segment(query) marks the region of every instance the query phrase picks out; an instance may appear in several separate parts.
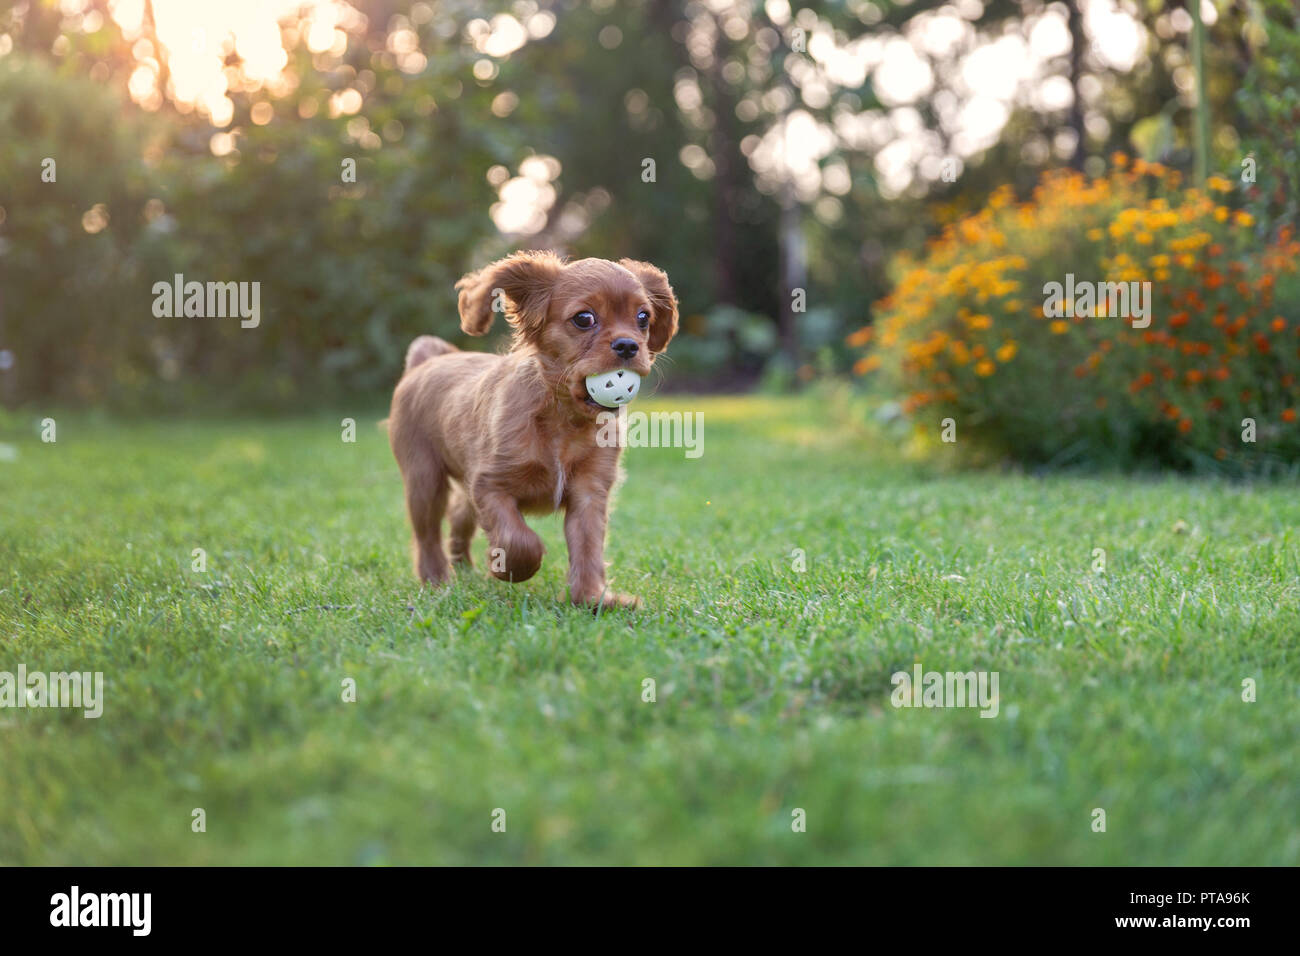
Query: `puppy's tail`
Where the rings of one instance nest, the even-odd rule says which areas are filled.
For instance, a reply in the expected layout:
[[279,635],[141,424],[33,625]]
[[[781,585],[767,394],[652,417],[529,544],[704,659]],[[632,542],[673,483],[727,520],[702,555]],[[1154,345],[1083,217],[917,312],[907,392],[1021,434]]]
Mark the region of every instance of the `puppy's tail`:
[[409,371],[429,359],[438,356],[452,352],[458,351],[454,346],[439,337],[428,335],[422,335],[413,340],[407,351],[405,363],[405,371]]

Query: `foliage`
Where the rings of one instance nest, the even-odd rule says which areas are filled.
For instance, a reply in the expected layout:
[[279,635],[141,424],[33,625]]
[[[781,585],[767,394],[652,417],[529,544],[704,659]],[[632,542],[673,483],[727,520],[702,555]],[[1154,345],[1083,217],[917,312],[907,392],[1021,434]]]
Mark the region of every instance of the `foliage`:
[[[999,182],[1025,189],[1044,168],[1069,159],[1095,171],[1109,148],[1133,142],[1174,163],[1186,160],[1187,96],[1174,79],[1185,66],[1185,43],[1164,3],[1131,12],[1147,26],[1148,53],[1127,73],[1113,68],[1095,45],[1076,62],[1058,56],[1044,69],[1088,97],[1083,112],[1023,102],[988,150],[969,155],[957,148],[955,118],[964,114],[963,57],[997,37],[1031,34],[1042,4],[1005,0],[955,9],[942,0],[746,5],[594,0],[508,2],[356,0],[337,48],[310,53],[307,6],[280,22],[287,67],[277,82],[243,83],[237,51],[225,63],[234,115],[219,127],[167,85],[170,64],[146,15],[138,32],[121,30],[106,5],[44,1],[0,8],[3,153],[0,157],[0,345],[17,363],[0,377],[0,400],[181,407],[225,401],[262,407],[311,402],[321,392],[378,394],[396,375],[406,341],[420,331],[458,336],[450,285],[459,274],[517,246],[547,246],[575,255],[649,258],[669,271],[690,321],[673,351],[680,383],[804,381],[847,360],[843,332],[871,319],[868,305],[888,290],[886,264],[897,251],[920,248],[928,232],[927,204],[977,209]],[[1256,215],[1286,215],[1294,193],[1294,19],[1283,2],[1232,6],[1213,24],[1207,59],[1218,168],[1235,170],[1236,125],[1261,159]],[[202,319],[154,319],[151,285],[179,273],[192,280],[260,282],[265,316],[257,332]],[[502,182],[538,154],[553,162],[552,199],[541,231],[500,234],[489,215]],[[935,81],[912,102],[881,99],[869,61],[917,34],[935,16],[945,17],[954,43],[912,51]],[[782,174],[774,142],[794,119],[795,142],[813,158],[795,174]],[[527,41],[507,52],[489,52],[484,40],[501,19],[530,24]],[[885,151],[915,175],[901,196],[882,186]],[[956,182],[939,181],[938,156],[964,155]],[[58,184],[39,183],[39,162],[49,156],[61,162]],[[782,250],[806,249],[806,276],[785,268]],[[157,102],[150,101],[128,85],[154,70]],[[1249,61],[1239,116],[1227,105]],[[795,312],[787,282],[806,292],[807,312]],[[80,223],[91,209],[107,223],[89,234]],[[1259,25],[1242,11],[1267,10],[1268,44]],[[355,184],[339,177],[345,158],[358,161]],[[1084,134],[1084,149],[1072,157],[1064,134]],[[415,67],[394,55],[409,43],[419,50]],[[733,319],[771,330],[737,336]],[[657,165],[652,183],[642,177],[647,158]]]
[[153,174],[143,159],[144,146],[155,129],[137,114],[124,110],[120,98],[86,78],[60,76],[44,63],[14,55],[0,58],[0,125],[5,147],[0,152],[0,346],[15,355],[12,368],[1,372],[5,394],[56,395],[68,401],[86,401],[101,396],[105,388],[128,379],[148,360],[151,340],[144,320],[149,318],[148,278],[154,270],[143,248],[146,206],[152,195]]
[[[1205,192],[1183,187],[1178,172],[1118,155],[1113,173],[1096,181],[1068,171],[1047,175],[1027,202],[1016,203],[1009,189],[998,192],[985,209],[946,228],[919,261],[902,260],[896,290],[879,304],[880,320],[850,338],[859,347],[875,339],[875,349],[856,366],[864,374],[880,367],[888,384],[902,393],[902,410],[929,434],[938,435],[940,420],[954,418],[963,445],[1028,464],[1080,461],[1255,469],[1270,461],[1300,462],[1300,389],[1298,244],[1289,233],[1263,247],[1250,213],[1229,208],[1232,183],[1212,177]],[[1067,284],[1067,273],[1080,283],[1151,283],[1149,327],[1131,327],[1126,317],[1106,316],[1108,303],[1099,301],[1095,316],[1055,314],[1047,283]],[[1243,420],[1256,421],[1257,443],[1243,442]]]
[[[364,48],[355,49],[355,60],[324,76],[302,65],[303,82],[289,100],[272,101],[277,117],[261,126],[238,116],[237,150],[222,158],[173,152],[164,167],[165,197],[176,228],[167,243],[196,277],[260,280],[264,318],[256,334],[217,321],[176,323],[175,338],[185,366],[206,381],[235,382],[263,402],[312,393],[326,383],[336,394],[374,393],[391,384],[412,337],[429,331],[462,342],[452,284],[489,254],[496,234],[485,212],[494,196],[481,171],[521,153],[524,147],[506,124],[466,123],[466,117],[489,114],[493,91],[462,82],[469,60],[453,43],[430,47],[427,67],[414,78],[380,64],[368,65]],[[331,96],[355,83],[363,70],[371,89],[364,114],[331,116]],[[355,163],[355,179],[344,171]]]
[[1252,206],[1264,221],[1295,225],[1300,208],[1300,10],[1292,0],[1254,0],[1249,6],[1254,17],[1252,24],[1268,40],[1252,60],[1235,99],[1241,111],[1245,149],[1255,161],[1258,186],[1251,189]]

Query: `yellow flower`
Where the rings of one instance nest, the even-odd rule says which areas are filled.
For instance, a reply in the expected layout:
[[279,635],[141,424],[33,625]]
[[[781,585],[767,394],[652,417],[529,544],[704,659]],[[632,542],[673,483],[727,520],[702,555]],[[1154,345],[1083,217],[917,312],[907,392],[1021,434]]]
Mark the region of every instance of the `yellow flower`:
[[1136,234],[1135,238],[1138,243],[1143,245],[1150,244],[1153,238],[1150,232],[1142,231]]
[[1249,213],[1244,211],[1238,211],[1234,217],[1235,224],[1245,227],[1251,226],[1254,222],[1253,216]]
[[976,314],[969,319],[969,327],[976,330],[985,330],[991,327],[993,323],[991,317],[985,314]]
[[1229,216],[1229,210],[1225,207],[1219,206],[1214,209],[1214,219],[1218,222],[1225,222]]
[[1100,241],[1103,237],[1103,231],[1099,228],[1092,228],[1087,231],[1087,238],[1092,241]]
[[1052,322],[1049,327],[1051,332],[1058,335],[1066,333],[1069,327],[1066,321],[1058,319]]
[[1209,189],[1219,192],[1229,192],[1232,188],[1231,182],[1225,178],[1220,176],[1212,176],[1205,182]]
[[1017,344],[1013,341],[1007,341],[994,353],[999,361],[1005,363],[1011,361],[1015,356],[1017,352]]
[[995,370],[995,364],[986,358],[975,365],[975,372],[981,377],[987,377],[993,374]]

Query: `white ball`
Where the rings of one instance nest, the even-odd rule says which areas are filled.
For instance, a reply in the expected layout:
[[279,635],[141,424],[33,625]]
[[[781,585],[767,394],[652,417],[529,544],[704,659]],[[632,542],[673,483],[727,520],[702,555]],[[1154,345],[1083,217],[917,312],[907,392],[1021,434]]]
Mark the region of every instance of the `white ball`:
[[628,404],[638,393],[642,378],[636,373],[626,369],[620,369],[604,373],[586,376],[586,389],[593,400],[603,407],[614,408]]

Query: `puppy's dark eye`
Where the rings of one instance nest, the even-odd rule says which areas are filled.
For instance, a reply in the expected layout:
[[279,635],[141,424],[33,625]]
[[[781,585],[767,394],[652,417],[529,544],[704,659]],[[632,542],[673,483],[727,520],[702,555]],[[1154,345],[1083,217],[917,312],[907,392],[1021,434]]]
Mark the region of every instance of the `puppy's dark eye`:
[[644,309],[638,311],[637,316],[637,321],[638,327],[642,330],[648,329],[650,318],[649,312]]
[[592,312],[584,310],[573,316],[571,320],[576,327],[582,330],[590,330],[595,326],[596,322],[595,316]]

